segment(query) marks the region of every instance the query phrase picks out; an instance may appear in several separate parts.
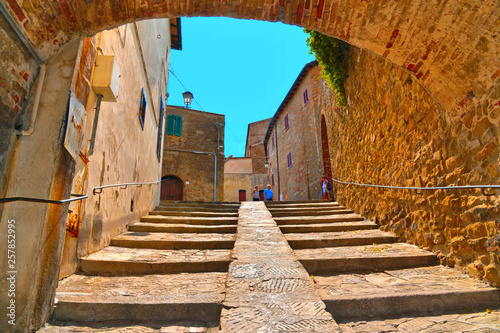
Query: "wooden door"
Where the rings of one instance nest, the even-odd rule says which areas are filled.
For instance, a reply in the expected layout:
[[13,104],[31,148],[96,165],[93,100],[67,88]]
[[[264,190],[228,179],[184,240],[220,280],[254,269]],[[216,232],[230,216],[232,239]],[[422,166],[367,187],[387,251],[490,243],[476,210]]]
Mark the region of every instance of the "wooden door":
[[179,201],[183,200],[183,184],[181,180],[174,176],[168,176],[163,179],[161,187],[161,191],[160,200],[172,200]]
[[240,203],[242,201],[246,201],[246,190],[239,190],[239,199]]

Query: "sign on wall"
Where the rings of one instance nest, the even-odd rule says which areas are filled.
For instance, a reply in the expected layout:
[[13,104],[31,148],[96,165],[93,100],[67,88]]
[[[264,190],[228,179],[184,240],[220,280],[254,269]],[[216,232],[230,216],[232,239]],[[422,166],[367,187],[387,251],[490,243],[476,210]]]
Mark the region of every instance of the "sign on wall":
[[69,107],[68,118],[65,137],[64,144],[65,147],[75,161],[79,155],[83,139],[85,129],[87,114],[84,106],[79,102],[74,93],[70,91]]

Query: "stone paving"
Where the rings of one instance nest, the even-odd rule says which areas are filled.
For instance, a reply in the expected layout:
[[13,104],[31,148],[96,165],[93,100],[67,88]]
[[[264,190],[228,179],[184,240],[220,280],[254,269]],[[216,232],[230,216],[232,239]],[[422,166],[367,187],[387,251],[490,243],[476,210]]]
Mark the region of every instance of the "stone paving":
[[243,202],[239,212],[240,216],[236,241],[233,251],[234,261],[231,263],[226,284],[226,296],[221,317],[221,330],[225,332],[340,332],[336,323],[330,314],[325,311],[325,305],[321,300],[308,274],[300,264],[289,245],[265,206],[263,202]]
[[[336,214],[317,216],[313,210],[306,209],[298,216],[272,218],[270,211],[279,215],[285,210],[312,208],[323,211],[344,209],[335,203],[277,203],[269,203],[269,211],[262,202],[244,202],[240,208],[236,236],[228,229],[227,216],[208,218],[156,215],[156,222],[141,221],[148,232],[135,231],[118,237],[148,244],[136,248],[112,246],[81,260],[82,271],[91,267],[98,273],[91,275],[77,274],[61,282],[57,292],[58,303],[54,315],[59,321],[51,321],[41,332],[270,332],[483,332],[500,332],[499,291],[458,271],[437,265],[436,255],[408,244],[394,243],[394,236],[374,229],[374,223],[353,214]],[[234,241],[234,249],[197,248],[180,249],[175,246],[194,239],[208,244],[211,240]],[[217,211],[234,210],[234,205],[186,204],[184,208],[190,213],[219,206]],[[177,212],[178,205],[161,204],[163,210]],[[345,240],[359,243],[354,246],[345,246]],[[160,248],[155,250],[154,241]]]

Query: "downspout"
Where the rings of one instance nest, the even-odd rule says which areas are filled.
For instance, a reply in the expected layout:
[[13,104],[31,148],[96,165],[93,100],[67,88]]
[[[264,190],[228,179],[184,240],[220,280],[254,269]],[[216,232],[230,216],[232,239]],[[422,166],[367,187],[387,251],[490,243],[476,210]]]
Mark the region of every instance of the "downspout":
[[17,131],[16,135],[23,136],[28,136],[33,134],[38,111],[41,94],[44,81],[46,73],[46,66],[43,62],[19,27],[6,8],[4,4],[0,0],[0,11],[6,19],[20,40],[29,52],[40,67],[39,83],[38,83],[33,107],[29,127],[25,130]]
[[195,151],[176,149],[164,148],[164,150],[172,151],[185,152],[208,155],[209,154],[214,156],[214,184],[213,201],[216,202],[216,189],[217,169],[217,157],[216,153],[208,152]]
[[275,128],[275,132],[276,150],[276,156],[277,174],[278,192],[278,201],[281,201],[280,190],[280,185],[279,166],[279,155],[278,146],[277,129],[277,125]]

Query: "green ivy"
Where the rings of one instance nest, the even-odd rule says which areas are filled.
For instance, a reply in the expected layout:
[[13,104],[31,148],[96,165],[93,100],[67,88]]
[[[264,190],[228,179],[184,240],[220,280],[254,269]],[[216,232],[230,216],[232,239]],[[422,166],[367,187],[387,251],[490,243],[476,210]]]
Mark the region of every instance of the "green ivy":
[[322,78],[326,80],[337,95],[337,106],[346,106],[346,96],[344,86],[345,81],[348,76],[348,56],[349,44],[335,38],[325,35],[313,30],[307,29],[303,30],[310,35],[307,39],[307,44],[310,48],[309,54],[314,53],[317,61],[321,67],[321,72]]

